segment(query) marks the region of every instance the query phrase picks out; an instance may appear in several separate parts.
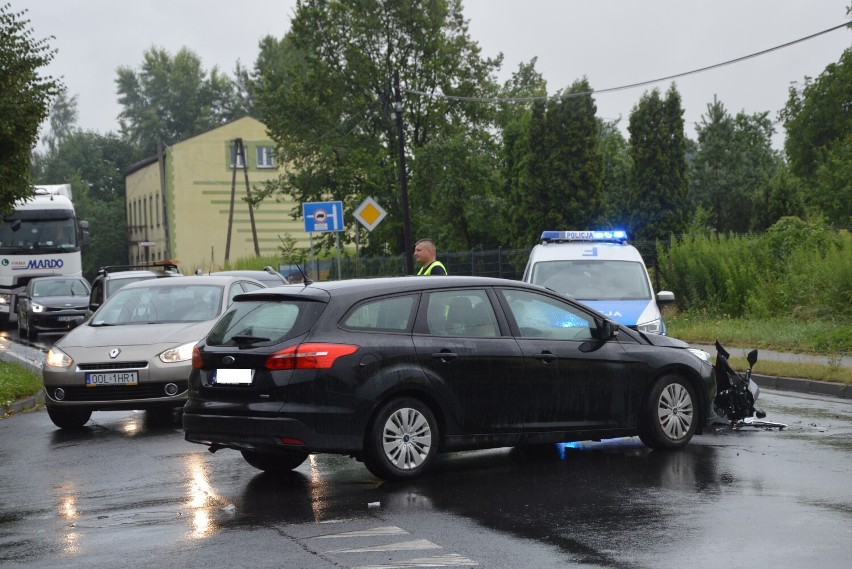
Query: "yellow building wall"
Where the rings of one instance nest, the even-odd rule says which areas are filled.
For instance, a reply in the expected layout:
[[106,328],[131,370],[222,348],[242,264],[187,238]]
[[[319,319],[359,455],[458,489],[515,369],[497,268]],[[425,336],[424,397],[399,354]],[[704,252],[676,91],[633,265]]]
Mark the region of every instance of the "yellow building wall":
[[122,244],[130,264],[140,264],[164,259],[164,240],[165,230],[162,206],[160,177],[158,164],[155,160],[153,164],[134,171],[125,178],[126,196],[126,214],[127,236],[126,242]]
[[[185,273],[221,270],[229,262],[232,266],[237,260],[256,256],[249,206],[246,202],[246,175],[242,167],[235,170],[231,167],[231,148],[237,138],[242,139],[248,168],[248,181],[252,194],[265,181],[278,178],[278,167],[258,167],[257,147],[275,148],[262,123],[248,116],[169,147],[166,154],[166,190],[169,221],[168,234],[172,258],[179,260],[181,270]],[[309,236],[304,231],[304,221],[293,221],[290,215],[296,204],[290,200],[278,202],[279,196],[269,198],[253,210],[255,232],[261,256],[279,256],[280,235],[290,234],[296,239],[299,247],[309,247]],[[127,179],[129,220],[135,210],[157,207],[159,192],[158,164],[155,162]],[[157,216],[147,212],[148,220],[142,220],[156,244],[152,247],[138,249],[137,255],[153,261],[165,259],[166,227]],[[233,192],[233,209],[229,248],[228,243],[229,218]],[[150,177],[157,183],[152,186],[149,182]]]

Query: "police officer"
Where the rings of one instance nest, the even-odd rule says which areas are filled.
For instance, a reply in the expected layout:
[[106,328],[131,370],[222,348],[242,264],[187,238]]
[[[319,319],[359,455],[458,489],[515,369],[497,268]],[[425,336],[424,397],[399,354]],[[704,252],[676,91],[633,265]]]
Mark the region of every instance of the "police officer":
[[428,238],[417,240],[414,250],[414,255],[415,263],[420,266],[420,270],[418,271],[417,275],[427,276],[446,275],[448,274],[444,265],[436,259],[436,247],[434,241]]

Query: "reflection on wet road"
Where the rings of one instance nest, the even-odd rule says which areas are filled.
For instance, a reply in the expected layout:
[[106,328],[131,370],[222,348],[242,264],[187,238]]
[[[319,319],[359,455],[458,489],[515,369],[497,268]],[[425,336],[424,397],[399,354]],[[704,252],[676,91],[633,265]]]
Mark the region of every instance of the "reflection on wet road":
[[680,452],[651,452],[635,438],[565,445],[560,449],[502,449],[443,455],[431,474],[407,483],[384,483],[372,477],[359,462],[344,456],[313,456],[289,476],[277,478],[258,473],[231,450],[211,454],[183,440],[179,424],[160,424],[140,412],[101,412],[79,434],[56,430],[44,412],[27,413],[0,422],[0,563],[5,567],[148,567],[153,565],[277,567],[631,567],[688,566],[762,567],[845,566],[852,527],[852,404],[763,392],[763,404],[771,418],[791,425],[784,431],[722,429],[699,437]]

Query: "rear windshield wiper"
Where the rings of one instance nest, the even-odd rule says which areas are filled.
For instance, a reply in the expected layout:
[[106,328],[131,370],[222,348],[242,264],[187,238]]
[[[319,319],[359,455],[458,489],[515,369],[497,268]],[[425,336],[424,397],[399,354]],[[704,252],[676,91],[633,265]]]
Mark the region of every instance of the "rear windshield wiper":
[[267,337],[261,337],[249,335],[235,335],[231,337],[232,341],[238,345],[247,345],[270,341],[271,339]]

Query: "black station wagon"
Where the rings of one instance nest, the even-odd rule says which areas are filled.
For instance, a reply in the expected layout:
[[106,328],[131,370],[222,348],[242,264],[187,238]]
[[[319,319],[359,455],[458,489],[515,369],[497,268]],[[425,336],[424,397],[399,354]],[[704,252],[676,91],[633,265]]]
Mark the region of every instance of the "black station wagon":
[[361,459],[373,474],[384,479],[409,479],[427,470],[439,452],[637,436],[650,448],[681,448],[712,419],[716,387],[710,355],[673,338],[631,330],[549,289],[516,281],[474,277],[400,277],[315,283],[242,293],[194,350],[188,399],[182,416],[186,440],[210,446],[210,450],[238,449],[249,464],[267,472],[287,472],[301,465],[310,453],[339,453]]

